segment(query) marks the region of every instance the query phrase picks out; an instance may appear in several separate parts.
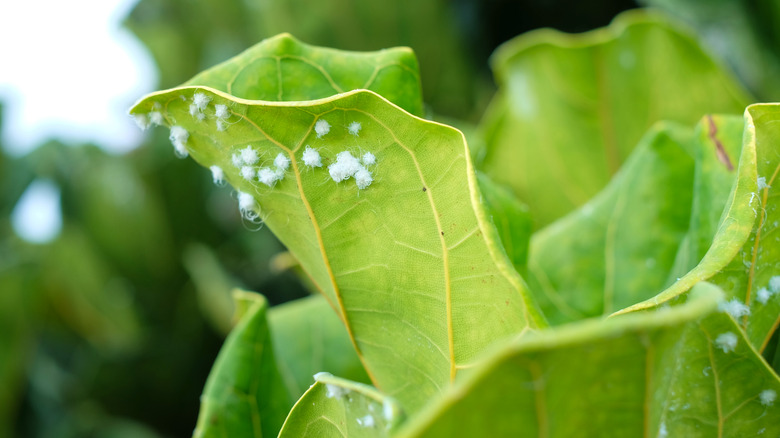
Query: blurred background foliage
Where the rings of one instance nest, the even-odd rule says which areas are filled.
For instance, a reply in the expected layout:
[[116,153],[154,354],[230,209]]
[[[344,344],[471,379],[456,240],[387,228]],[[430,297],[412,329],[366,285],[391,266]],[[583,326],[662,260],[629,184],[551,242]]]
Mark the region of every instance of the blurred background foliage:
[[[200,392],[230,323],[229,288],[236,285],[263,293],[274,305],[309,294],[289,267],[293,266],[273,234],[241,220],[232,190],[213,186],[210,176],[192,162],[175,159],[164,131],[152,131],[135,151],[121,156],[109,154],[95,144],[73,145],[52,141],[19,158],[0,153],[0,436],[61,437],[146,437],[191,435],[197,418]],[[477,122],[495,91],[486,59],[497,45],[525,31],[545,26],[576,33],[608,24],[618,12],[639,6],[631,0],[519,0],[400,0],[395,2],[276,0],[141,0],[126,19],[126,25],[147,46],[159,67],[160,89],[176,86],[203,69],[231,57],[262,39],[286,31],[307,43],[352,50],[371,50],[402,45],[413,47],[419,59],[428,114],[467,127]],[[698,29],[709,49],[730,62],[747,86],[763,100],[780,100],[780,26],[780,8],[774,0],[644,0],[646,4],[658,6]],[[62,230],[53,241],[43,244],[29,243],[14,234],[10,220],[13,208],[32,181],[51,181],[61,190]]]

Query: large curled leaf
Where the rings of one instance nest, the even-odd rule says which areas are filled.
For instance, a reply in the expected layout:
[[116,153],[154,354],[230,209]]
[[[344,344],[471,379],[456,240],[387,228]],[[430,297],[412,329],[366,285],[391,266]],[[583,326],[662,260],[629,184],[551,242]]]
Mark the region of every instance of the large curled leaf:
[[[777,124],[780,119],[780,104],[755,104],[745,110],[744,135],[724,121],[718,122],[712,119],[710,129],[707,133],[707,147],[716,152],[718,145],[733,150],[734,146],[724,146],[742,141],[741,156],[730,193],[724,198],[724,182],[710,173],[711,189],[703,191],[702,197],[710,197],[712,202],[705,202],[693,218],[688,240],[692,242],[712,241],[708,249],[701,244],[688,251],[688,264],[692,269],[658,295],[621,311],[621,313],[653,307],[683,295],[695,283],[707,279],[723,288],[728,299],[735,299],[745,305],[749,313],[733,304],[729,307],[738,319],[757,349],[762,352],[780,323],[780,265],[778,261],[778,237],[774,236],[780,222],[780,214],[772,186],[776,182],[780,161],[777,146],[780,135]],[[713,213],[722,204],[722,210],[717,226],[713,226]],[[692,224],[694,220],[705,225],[696,227]]]
[[239,322],[227,338],[208,378],[201,399],[201,408],[193,437],[217,437],[230,436],[273,437],[277,435],[293,400],[287,392],[276,364],[266,319],[267,302],[261,295],[237,290],[234,294]]
[[354,349],[343,324],[323,296],[317,295],[273,307],[269,312],[268,317],[276,357],[280,372],[291,395],[296,399],[301,396],[311,382],[311,376],[318,372],[328,372],[352,381],[366,383],[370,381]]
[[703,52],[693,38],[656,15],[631,10],[617,17],[609,27],[573,36],[546,29],[527,33],[503,45],[494,55],[492,64],[500,90],[484,120],[487,148],[480,153],[479,167],[496,181],[510,186],[529,207],[537,226],[543,226],[586,202],[606,185],[650,126],[661,119],[693,124],[707,112],[740,113],[750,99],[738,84]]
[[[545,437],[597,436],[602,437],[713,437],[776,436],[780,433],[780,406],[774,399],[780,390],[780,380],[756,354],[732,319],[720,313],[710,313],[715,307],[715,298],[711,295],[665,311],[630,315],[608,320],[592,320],[540,332],[511,343],[497,352],[406,425],[398,437],[498,436]],[[703,291],[714,292],[712,285],[700,285]]]
[[601,193],[575,212],[534,234],[531,245],[527,278],[539,301],[545,315],[554,323],[561,323],[613,312],[651,297],[666,286],[667,276],[673,266],[678,248],[688,229],[694,164],[691,129],[667,123],[658,125],[647,133],[619,173]]
[[336,377],[328,373],[319,373],[315,375],[316,381],[306,392],[291,410],[279,435],[280,438],[338,438],[389,437],[397,426],[404,418],[404,414],[397,402],[392,398],[380,393],[370,386]]
[[183,85],[212,87],[243,99],[275,101],[301,101],[323,98],[355,89],[368,89],[376,92],[397,105],[415,115],[422,115],[422,104],[418,66],[413,52],[408,48],[396,48],[373,52],[350,52],[307,45],[287,34],[281,34],[265,40],[227,61],[202,72]]
[[532,222],[527,206],[518,201],[511,191],[506,188],[495,183],[483,173],[478,173],[479,186],[493,223],[496,227],[503,247],[515,267],[519,271],[525,269],[528,257],[528,248],[531,235]]
[[[249,101],[204,87],[183,87],[149,95],[131,110],[136,115],[159,111],[167,125],[176,125],[171,136],[204,167],[219,166],[229,183],[240,190],[245,210],[256,204],[255,210],[292,253],[341,316],[374,383],[413,411],[453,379],[459,368],[468,367],[488,344],[545,324],[499,243],[497,234],[481,202],[474,172],[462,134],[450,127],[416,118],[371,91],[357,91],[318,101],[287,103]],[[377,163],[363,165],[373,180],[369,186],[359,190],[353,178],[337,183],[330,177],[339,152],[358,156],[371,151]],[[202,121],[188,113],[195,93],[210,98]],[[258,162],[237,168],[232,161],[248,148],[258,153]],[[309,167],[302,157],[308,148],[318,150],[323,167]],[[258,171],[281,177],[271,187],[258,181]],[[387,361],[388,351],[400,352],[393,361]],[[360,132],[349,132],[356,122]],[[224,112],[219,118],[216,105]]]

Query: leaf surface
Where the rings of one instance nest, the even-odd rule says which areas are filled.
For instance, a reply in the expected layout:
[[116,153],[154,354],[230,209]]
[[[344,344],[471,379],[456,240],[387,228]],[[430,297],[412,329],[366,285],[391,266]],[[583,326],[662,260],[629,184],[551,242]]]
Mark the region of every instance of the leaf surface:
[[631,11],[621,15],[608,27],[579,35],[568,35],[547,29],[527,33],[505,44],[497,50],[492,59],[493,68],[500,89],[483,122],[487,148],[478,152],[478,166],[497,182],[510,186],[521,200],[528,204],[537,228],[549,223],[588,201],[605,186],[627,158],[646,130],[660,119],[693,124],[705,113],[739,113],[751,99],[738,84],[704,53],[693,38],[657,15]]
[[193,437],[212,437],[235,436],[276,437],[293,400],[289,395],[277,368],[266,319],[267,302],[261,295],[237,290],[234,294],[239,322],[226,340],[208,377],[201,399],[201,408]]
[[327,373],[315,375],[317,381],[310,387],[292,409],[279,435],[280,438],[303,438],[352,437],[356,438],[389,437],[391,433],[404,418],[400,405],[390,397],[380,393],[370,386],[335,377]]
[[[319,101],[278,103],[246,100],[204,87],[183,87],[149,95],[132,109],[133,115],[159,111],[169,126],[174,125],[187,131],[185,148],[194,159],[206,167],[219,166],[230,184],[254,199],[254,211],[285,244],[343,320],[373,382],[386,393],[399,399],[410,412],[447,384],[489,344],[545,324],[529,296],[523,282],[501,247],[497,232],[486,214],[463,135],[450,127],[416,118],[371,91],[355,91]],[[336,184],[328,169],[344,151],[358,157],[370,151],[376,159],[375,165],[366,165],[373,178],[371,185],[359,190],[353,177]],[[290,161],[280,180],[268,187],[254,176],[263,168],[270,170],[279,156]],[[259,161],[249,167],[249,180],[242,177],[232,158],[248,147],[258,153]],[[204,93],[211,99],[202,122],[188,113],[195,93]],[[323,167],[309,167],[302,158],[307,147],[318,150]],[[216,104],[230,109],[225,118],[218,117]],[[355,122],[362,126],[357,136],[348,129]],[[327,122],[327,133],[317,127]]]
[[[481,366],[408,423],[397,437],[496,436],[545,437],[594,436],[614,437],[631,436],[717,436],[730,437],[762,435],[773,436],[780,433],[780,404],[766,399],[780,391],[780,380],[750,346],[732,319],[720,313],[710,313],[716,308],[713,295],[665,311],[628,315],[607,320],[592,320],[547,330],[513,342],[497,351]],[[720,336],[728,333],[733,345]],[[710,285],[701,285],[700,289],[716,289]]]

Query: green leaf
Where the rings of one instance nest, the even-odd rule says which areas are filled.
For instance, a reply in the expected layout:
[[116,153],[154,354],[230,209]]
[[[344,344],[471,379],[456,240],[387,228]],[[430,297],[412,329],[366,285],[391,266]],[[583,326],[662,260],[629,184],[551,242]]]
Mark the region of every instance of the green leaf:
[[195,286],[199,308],[215,329],[224,334],[229,333],[233,326],[234,305],[229,292],[239,284],[222,267],[211,249],[205,245],[194,243],[185,248],[182,255],[182,262]]
[[694,166],[692,146],[693,133],[690,129],[666,123],[657,125],[647,133],[618,174],[602,192],[575,212],[536,233],[532,238],[527,278],[545,314],[552,323],[561,323],[599,315],[605,315],[653,296],[666,286],[667,276],[673,266],[679,245],[688,231]]
[[319,295],[296,300],[270,309],[268,319],[276,357],[280,372],[290,393],[294,399],[299,398],[310,384],[312,375],[323,371],[362,383],[369,383],[370,381],[354,349],[343,324],[323,296]]
[[706,296],[684,305],[662,311],[630,315],[606,320],[590,320],[536,333],[511,343],[494,353],[480,366],[409,422],[397,437],[497,436],[541,436],[550,437],[595,436],[603,437],[654,436],[662,437],[715,436],[736,437],[780,434],[780,404],[767,400],[780,391],[780,380],[757,355],[732,319],[720,313],[712,314],[718,293],[712,285],[700,285]]
[[[150,95],[131,109],[135,116],[159,110],[168,125],[178,124],[173,137],[203,167],[220,166],[231,185],[247,195],[241,199],[257,204],[253,210],[289,249],[341,317],[376,387],[401,401],[409,412],[414,411],[452,380],[460,368],[469,366],[482,350],[494,342],[545,324],[502,248],[495,227],[489,222],[462,134],[450,127],[416,118],[371,91],[357,91],[317,101],[278,103],[246,100],[203,87],[184,87]],[[328,166],[335,163],[337,154],[348,151],[358,156],[369,151],[376,157],[376,165],[367,165],[374,182],[360,190],[352,177],[338,184],[329,177]],[[240,176],[240,169],[232,165],[232,156],[249,147],[258,152],[260,160],[249,172],[263,168],[270,172],[277,157],[289,159],[289,167],[272,187]],[[189,107],[195,93],[204,93],[211,98],[204,122],[190,116]],[[308,167],[301,159],[307,146],[318,150],[324,167]],[[359,136],[350,134],[347,127],[354,122],[362,124]],[[215,104],[230,108],[224,119],[217,117]],[[315,123],[325,121],[330,127],[328,133],[315,131]]]
[[418,116],[422,114],[422,98],[417,61],[410,48],[395,48],[374,52],[351,52],[307,45],[288,34],[280,34],[259,43],[231,59],[199,74],[183,85],[202,86],[218,89],[237,97],[250,100],[283,101],[299,101],[319,99],[357,89],[368,89],[374,91],[409,112]]
[[527,206],[521,203],[508,189],[493,182],[489,177],[482,173],[478,173],[478,181],[485,205],[497,230],[506,253],[516,269],[521,272],[525,269],[528,257],[528,250],[532,224]]
[[279,435],[280,438],[373,437],[389,437],[391,433],[404,419],[404,415],[398,403],[392,398],[382,394],[370,386],[335,377],[328,373],[318,373],[315,377],[316,383],[310,387],[292,409]]
[[285,387],[275,361],[266,319],[267,302],[261,295],[237,290],[234,294],[237,311],[241,319],[225,341],[206,383],[201,400],[201,408],[193,437],[234,436],[272,437],[276,436],[293,401]]
[[588,201],[605,186],[627,158],[645,131],[657,121],[664,119],[693,125],[703,114],[711,112],[739,113],[751,99],[740,86],[701,50],[694,38],[654,14],[632,11],[619,15],[609,27],[574,36],[547,29],[527,33],[503,45],[494,54],[492,64],[500,89],[483,122],[487,148],[477,152],[479,167],[497,182],[510,186],[521,200],[528,204],[537,227],[547,224]]

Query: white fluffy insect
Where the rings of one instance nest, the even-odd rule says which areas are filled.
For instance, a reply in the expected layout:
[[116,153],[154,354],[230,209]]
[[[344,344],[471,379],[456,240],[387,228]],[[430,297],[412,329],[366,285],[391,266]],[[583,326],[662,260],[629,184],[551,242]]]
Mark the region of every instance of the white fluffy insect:
[[321,157],[318,151],[314,149],[307,145],[302,155],[302,158],[305,165],[309,167],[322,167]]
[[356,158],[348,151],[344,151],[337,154],[337,160],[328,167],[331,178],[337,183],[347,179],[356,174],[359,170],[363,168],[357,158]]
[[349,124],[347,129],[350,134],[354,136],[358,136],[360,131],[362,128],[361,122],[354,121]]
[[225,176],[224,172],[222,168],[216,165],[213,165],[209,168],[212,173],[213,180],[214,184],[219,185],[223,185],[225,182]]
[[197,109],[203,111],[207,106],[212,99],[204,93],[195,93],[192,98],[193,102]]
[[738,342],[738,338],[734,333],[730,332],[725,333],[721,334],[716,338],[715,343],[724,353],[728,353],[733,351],[736,347]]
[[314,129],[316,133],[318,138],[320,138],[325,135],[329,133],[331,126],[326,120],[322,119],[319,119],[315,124],[315,125]]
[[394,409],[392,403],[391,403],[387,400],[386,399],[383,403],[382,412],[383,410],[383,416],[385,420],[389,422],[394,416]]
[[358,188],[363,189],[367,188],[373,181],[372,175],[368,170],[361,166],[361,167],[354,175],[355,180]]
[[283,172],[287,170],[289,168],[290,164],[290,160],[284,153],[280,153],[275,157],[274,161],[274,165],[279,171]]
[[780,292],[780,276],[777,276],[777,275],[770,278],[768,285],[772,293],[776,293]]
[[149,118],[144,114],[133,114],[132,117],[136,125],[143,131],[147,130],[149,128],[150,124]]
[[220,119],[219,118],[216,122],[216,124],[217,130],[221,132],[226,130],[228,125],[227,124],[224,120]]
[[240,154],[241,160],[244,164],[249,165],[253,165],[257,163],[259,159],[259,155],[257,151],[249,145],[248,146],[240,150]]
[[729,314],[734,318],[739,318],[750,314],[750,309],[743,303],[735,298],[727,302],[724,301],[720,303],[718,307],[720,311],[725,312]]
[[161,112],[157,111],[154,111],[149,113],[149,117],[151,125],[161,126],[164,124],[164,120]]
[[189,134],[187,130],[180,126],[175,125],[171,127],[170,132],[169,138],[173,144],[176,154],[180,158],[184,158],[188,156],[188,151],[185,146],[189,136]]
[[238,196],[239,209],[242,216],[246,219],[254,222],[259,218],[259,214],[256,212],[257,208],[257,204],[253,196],[247,193],[239,191]]
[[370,166],[375,164],[376,162],[376,158],[374,154],[370,152],[367,152],[363,154],[362,159],[362,163],[367,166]]
[[355,419],[359,425],[363,427],[371,428],[375,426],[375,420],[373,416],[369,414],[365,416],[360,418]]
[[275,170],[268,167],[262,167],[258,172],[258,180],[262,183],[270,187],[273,187],[277,181],[281,180],[284,174],[277,169]]
[[767,406],[772,406],[777,398],[777,394],[775,390],[770,389],[766,389],[759,394],[759,398],[762,405]]
[[757,186],[758,190],[766,189],[767,188],[772,188],[766,182],[766,177],[758,177],[757,180]]
[[772,294],[768,289],[764,287],[765,288],[760,288],[757,293],[757,300],[762,304],[766,304],[770,298],[771,298]]
[[241,167],[240,172],[241,176],[246,180],[250,181],[254,178],[256,174],[254,168],[250,166],[245,166]]
[[234,166],[238,168],[242,167],[244,163],[241,157],[240,153],[233,153],[231,156],[231,161]]
[[215,105],[215,114],[217,118],[221,119],[225,119],[229,117],[229,113],[227,105],[222,104],[219,104]]
[[194,117],[201,112],[195,103],[189,105],[189,114]]

